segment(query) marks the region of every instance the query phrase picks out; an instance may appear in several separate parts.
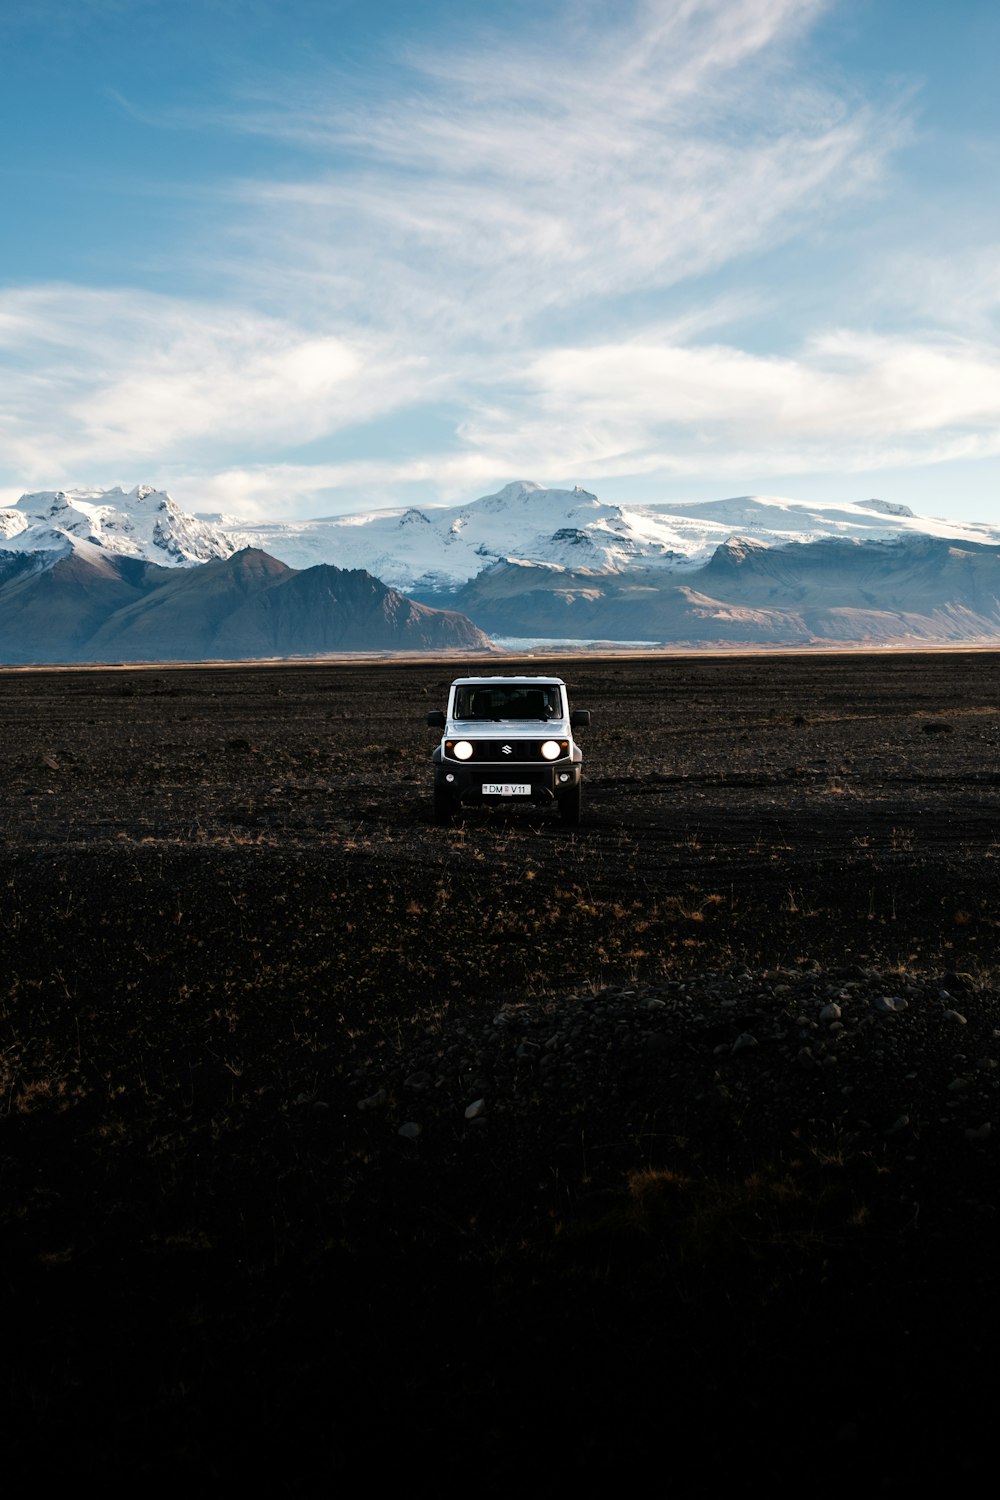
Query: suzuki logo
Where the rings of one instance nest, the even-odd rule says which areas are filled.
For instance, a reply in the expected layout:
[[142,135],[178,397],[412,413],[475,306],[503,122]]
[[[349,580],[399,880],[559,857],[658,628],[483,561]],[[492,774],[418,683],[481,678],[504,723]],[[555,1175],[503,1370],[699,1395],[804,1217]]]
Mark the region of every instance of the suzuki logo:
[[512,752],[512,748],[510,744],[506,744],[502,746],[502,753],[505,755],[510,755]]

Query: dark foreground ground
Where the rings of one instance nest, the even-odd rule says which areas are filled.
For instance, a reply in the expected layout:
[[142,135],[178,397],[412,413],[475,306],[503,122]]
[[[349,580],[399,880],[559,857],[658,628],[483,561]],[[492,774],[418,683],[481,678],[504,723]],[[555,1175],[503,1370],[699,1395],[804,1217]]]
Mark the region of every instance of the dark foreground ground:
[[0,876],[0,1209],[3,1239],[4,1473],[10,1485],[94,1478],[112,1489],[326,1495],[389,1486],[411,1496],[567,1493],[644,1484],[679,1495],[764,1481],[783,1494],[905,1494],[921,1483],[993,1478],[998,1323],[1000,655],[961,653],[565,662],[574,705],[587,708],[585,826],[566,831],[553,813],[472,814],[445,830],[430,823],[428,707],[442,707],[453,664],[0,673],[4,818]]

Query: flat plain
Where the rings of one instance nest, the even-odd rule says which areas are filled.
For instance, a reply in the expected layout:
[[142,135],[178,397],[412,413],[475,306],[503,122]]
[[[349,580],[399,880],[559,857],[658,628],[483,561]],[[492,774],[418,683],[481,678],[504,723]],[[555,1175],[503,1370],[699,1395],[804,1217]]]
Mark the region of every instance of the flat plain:
[[441,707],[458,661],[363,662],[0,672],[4,783],[0,918],[2,1035],[0,1182],[5,1265],[6,1471],[21,1480],[171,1481],[204,1490],[252,1482],[294,1496],[389,1480],[415,1495],[530,1493],[636,1481],[650,1463],[678,1494],[757,1478],[795,1492],[901,1494],[928,1476],[962,1482],[988,1473],[994,1407],[1000,1141],[1000,652],[535,658],[482,669],[562,673],[575,707],[588,708],[583,826],[563,828],[554,809],[471,810],[445,829],[431,823],[428,709]]

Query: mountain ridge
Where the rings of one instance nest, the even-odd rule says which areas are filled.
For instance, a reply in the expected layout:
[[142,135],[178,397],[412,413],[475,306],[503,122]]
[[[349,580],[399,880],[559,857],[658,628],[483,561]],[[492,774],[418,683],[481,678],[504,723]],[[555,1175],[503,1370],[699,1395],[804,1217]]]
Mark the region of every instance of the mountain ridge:
[[820,506],[774,496],[739,496],[728,499],[639,506],[607,502],[579,486],[572,490],[547,489],[531,481],[514,481],[497,492],[457,506],[412,506],[310,521],[247,523],[226,515],[211,522],[243,544],[258,545],[296,565],[325,559],[365,567],[394,587],[426,598],[436,592],[451,593],[498,560],[519,560],[578,570],[582,565],[601,571],[624,571],[637,564],[679,573],[703,565],[718,547],[737,535],[770,546],[827,539],[904,541],[919,534],[1000,545],[1000,528],[981,523],[957,523],[917,516],[905,505],[878,500]]
[[234,660],[317,655],[347,651],[459,649],[476,653],[495,650],[486,635],[458,612],[426,606],[389,589],[363,570],[341,570],[330,566],[298,571],[254,548],[189,568],[167,568],[135,557],[104,553],[88,543],[78,543],[47,566],[20,569],[10,583],[0,583],[0,661],[8,665],[151,661]]
[[[269,655],[353,648],[329,611],[332,597],[345,594],[341,574],[361,573],[395,598],[391,606],[352,588],[350,609],[365,617],[379,642],[409,637],[414,644],[430,642],[439,629],[410,606],[466,617],[450,627],[456,642],[477,628],[504,637],[698,644],[729,643],[1000,642],[1000,528],[916,516],[907,505],[877,499],[820,506],[769,495],[640,507],[610,503],[581,487],[560,491],[521,479],[460,506],[405,507],[316,520],[262,523],[243,533],[230,517],[190,516],[155,488],[41,491],[0,510],[0,645],[21,636],[23,650],[96,648],[119,657],[145,640],[158,652],[180,639],[196,654]],[[229,578],[228,605],[211,601],[210,579],[193,580],[203,569],[250,552],[258,557],[255,588],[238,601],[232,587],[245,559]],[[312,576],[279,595],[292,573]]]
[[862,645],[867,643],[1000,644],[1000,547],[968,542],[959,547],[945,538],[923,537],[902,543],[835,540],[768,548],[739,538],[719,547],[707,563],[681,576],[638,566],[621,575],[584,570],[554,574],[548,567],[500,561],[448,597],[449,603],[472,618],[493,636],[514,637],[527,634],[557,639],[640,640],[668,644]]
[[0,507],[0,548],[19,552],[67,554],[78,543],[87,542],[101,547],[103,551],[175,567],[184,567],[235,553],[239,545],[211,525],[182,510],[167,493],[146,485],[137,485],[127,493],[119,486],[106,490],[84,489],[32,492],[22,495],[14,505]]

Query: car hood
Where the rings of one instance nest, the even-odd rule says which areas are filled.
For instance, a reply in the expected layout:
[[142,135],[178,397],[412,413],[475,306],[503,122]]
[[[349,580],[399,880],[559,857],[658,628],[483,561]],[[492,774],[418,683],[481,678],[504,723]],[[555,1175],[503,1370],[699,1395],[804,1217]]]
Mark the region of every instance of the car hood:
[[448,737],[461,736],[466,738],[485,737],[495,738],[499,734],[531,735],[546,738],[567,737],[569,732],[568,720],[564,719],[539,720],[535,719],[508,719],[497,720],[448,720],[446,731]]

